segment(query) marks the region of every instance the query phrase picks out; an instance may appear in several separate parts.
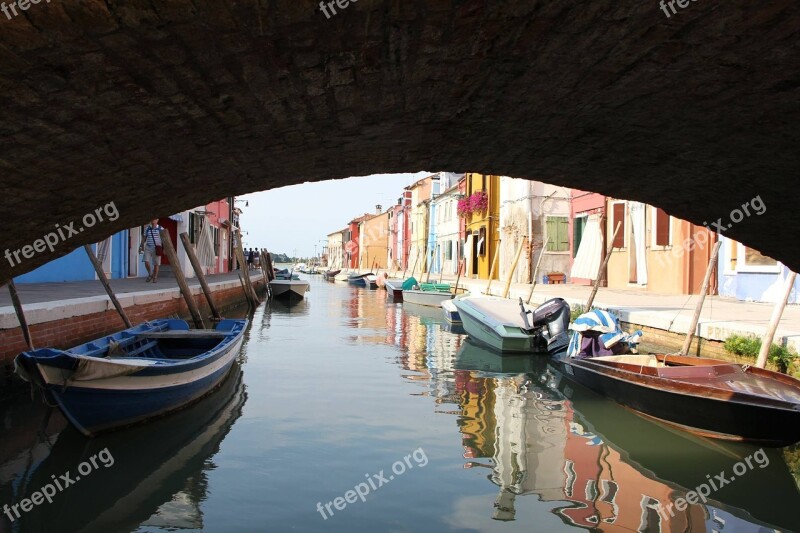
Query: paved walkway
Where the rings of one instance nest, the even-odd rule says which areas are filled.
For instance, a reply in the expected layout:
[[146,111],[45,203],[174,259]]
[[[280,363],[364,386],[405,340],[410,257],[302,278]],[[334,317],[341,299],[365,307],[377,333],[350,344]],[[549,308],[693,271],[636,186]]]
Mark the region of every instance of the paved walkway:
[[[63,283],[45,283],[17,284],[16,287],[23,305],[94,296],[105,296],[106,292],[100,282],[95,280]],[[112,290],[117,294],[151,291],[155,292],[178,287],[177,281],[171,273],[160,275],[157,283],[146,283],[144,278],[115,279],[111,281]],[[230,281],[238,281],[238,271],[230,273],[205,276],[209,284]],[[13,306],[7,289],[3,288],[0,292],[0,307]],[[195,278],[188,278],[187,282],[190,287],[200,287],[199,280]],[[251,279],[261,279],[261,271],[251,271]]]

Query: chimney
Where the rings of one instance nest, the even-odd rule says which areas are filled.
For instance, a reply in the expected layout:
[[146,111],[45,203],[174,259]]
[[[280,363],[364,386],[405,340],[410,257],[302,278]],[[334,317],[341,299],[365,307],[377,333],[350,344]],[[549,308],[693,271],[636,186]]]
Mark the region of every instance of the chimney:
[[382,213],[382,205],[378,204],[377,206],[376,204],[376,214],[379,215]]

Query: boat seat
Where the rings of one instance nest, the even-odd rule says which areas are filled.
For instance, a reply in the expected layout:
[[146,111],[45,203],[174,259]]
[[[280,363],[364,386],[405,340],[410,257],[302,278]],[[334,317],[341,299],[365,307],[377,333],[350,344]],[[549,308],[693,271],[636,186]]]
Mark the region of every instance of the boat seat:
[[145,351],[156,346],[159,342],[156,340],[152,340],[145,343],[140,347],[133,350],[127,352],[126,356],[123,356],[126,358],[134,356],[144,352]]
[[597,361],[603,361],[651,367],[664,367],[664,363],[658,361],[657,357],[655,355],[645,354],[632,354],[630,355],[604,356],[590,358],[590,360]]

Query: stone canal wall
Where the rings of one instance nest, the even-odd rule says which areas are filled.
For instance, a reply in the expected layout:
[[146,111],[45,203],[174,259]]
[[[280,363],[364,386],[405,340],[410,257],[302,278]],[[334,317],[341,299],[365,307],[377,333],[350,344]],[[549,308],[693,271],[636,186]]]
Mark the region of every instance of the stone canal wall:
[[[92,296],[88,297],[24,305],[25,314],[35,347],[67,348],[107,335],[124,328],[124,324],[107,296]],[[164,317],[176,317],[190,319],[188,308],[178,288],[168,288],[163,290],[126,293],[116,295],[133,324]],[[0,312],[0,399],[10,393],[13,381],[13,358],[27,348],[12,307],[1,307]],[[239,279],[209,284],[219,309],[235,307],[246,303]],[[196,302],[204,316],[210,316],[210,310],[200,287],[190,287]],[[263,294],[264,282],[254,277],[251,279],[259,294]]]

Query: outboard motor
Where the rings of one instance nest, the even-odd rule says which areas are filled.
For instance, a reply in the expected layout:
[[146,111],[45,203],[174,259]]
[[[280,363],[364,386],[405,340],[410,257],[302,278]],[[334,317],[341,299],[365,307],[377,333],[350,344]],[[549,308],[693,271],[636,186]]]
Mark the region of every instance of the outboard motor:
[[525,309],[521,297],[519,301],[524,323],[529,334],[537,336],[536,342],[537,352],[546,353],[552,353],[566,348],[569,342],[568,331],[570,320],[570,306],[563,298],[554,298],[547,301],[531,312]]

